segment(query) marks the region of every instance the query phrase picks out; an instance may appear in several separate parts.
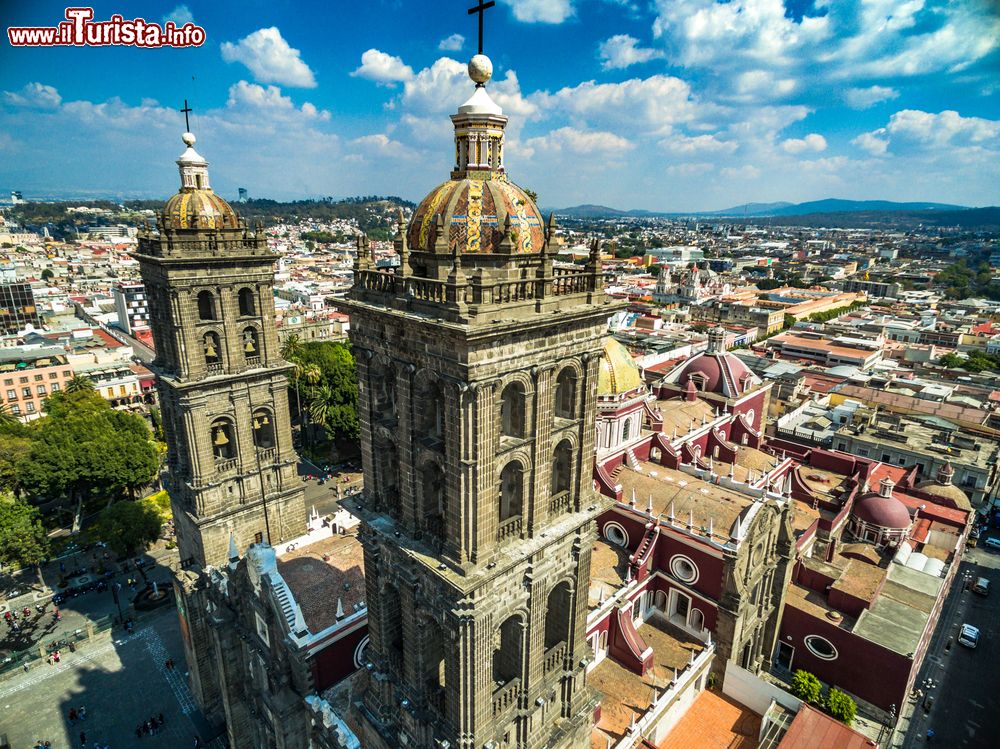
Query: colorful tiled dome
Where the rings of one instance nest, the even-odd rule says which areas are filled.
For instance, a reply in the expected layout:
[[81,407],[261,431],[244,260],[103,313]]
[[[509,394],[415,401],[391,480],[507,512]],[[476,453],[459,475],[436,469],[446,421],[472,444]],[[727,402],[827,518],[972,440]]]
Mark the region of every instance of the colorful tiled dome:
[[598,396],[612,396],[627,393],[643,385],[643,381],[639,368],[625,346],[613,338],[609,338],[605,341],[598,372]]
[[171,197],[163,207],[171,229],[211,229],[234,228],[238,227],[238,218],[232,207],[211,189],[199,189],[184,188]]
[[408,242],[410,250],[432,252],[438,239],[437,215],[441,214],[447,236],[446,240],[448,251],[453,253],[456,248],[463,253],[500,253],[504,234],[505,220],[509,215],[512,240],[511,253],[520,254],[540,252],[544,244],[544,224],[535,202],[520,188],[500,175],[495,175],[490,179],[467,178],[449,180],[429,193],[415,210],[408,229]]

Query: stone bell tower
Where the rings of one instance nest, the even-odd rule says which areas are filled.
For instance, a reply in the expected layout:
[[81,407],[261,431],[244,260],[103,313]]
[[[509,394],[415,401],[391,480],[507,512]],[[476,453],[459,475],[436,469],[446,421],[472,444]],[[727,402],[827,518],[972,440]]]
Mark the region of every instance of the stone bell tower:
[[137,252],[157,355],[150,368],[155,372],[168,451],[162,478],[171,498],[183,574],[177,590],[196,697],[209,715],[216,701],[214,681],[201,671],[209,666],[208,639],[199,634],[204,615],[196,599],[196,577],[202,568],[227,562],[231,538],[241,550],[260,540],[274,544],[305,533],[306,523],[302,484],[297,480],[297,458],[292,444],[286,374],[291,366],[279,356],[272,288],[276,255],[269,250],[262,232],[251,232],[226,201],[214,193],[209,185],[207,163],[194,149],[195,136],[187,131],[182,137],[187,148],[178,160],[182,188],[164,204],[155,229],[140,232]]
[[477,54],[468,67],[477,88],[454,117],[456,162],[449,179],[424,198],[396,242],[402,265],[396,273],[376,270],[366,241],[359,243],[354,285],[344,306],[351,315],[351,338],[358,367],[365,491],[352,507],[362,521],[370,637],[365,689],[356,706],[365,748],[576,748],[589,745],[595,698],[584,682],[590,651],[584,639],[594,521],[604,504],[592,487],[597,371],[608,317],[617,309],[604,294],[597,246],[586,269],[554,267],[557,240],[553,220],[546,227],[533,200],[507,178],[504,163],[505,116],[485,90],[493,68],[488,58]]

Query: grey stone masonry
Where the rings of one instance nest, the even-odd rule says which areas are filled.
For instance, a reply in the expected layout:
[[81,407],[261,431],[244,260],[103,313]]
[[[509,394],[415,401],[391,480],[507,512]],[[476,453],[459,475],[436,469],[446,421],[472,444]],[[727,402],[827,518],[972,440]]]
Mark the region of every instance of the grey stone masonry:
[[[233,213],[225,228],[183,227],[165,211],[158,219],[159,231],[142,230],[135,255],[147,292],[156,356],[150,368],[156,373],[167,448],[163,482],[170,494],[181,559],[175,582],[192,689],[200,708],[210,721],[229,724],[230,736],[248,738],[253,727],[239,704],[241,683],[225,671],[231,653],[224,653],[210,619],[204,569],[227,563],[231,536],[241,550],[260,540],[276,544],[306,532],[303,490],[297,475],[297,457],[292,441],[286,379],[291,366],[281,358],[276,330],[273,294],[275,254],[269,251],[262,231],[252,232]],[[189,189],[184,195],[200,197]]]
[[[584,638],[595,517],[607,506],[592,485],[598,363],[608,317],[621,306],[604,296],[596,245],[586,269],[556,273],[553,267],[554,242],[535,255],[448,255],[400,251],[405,263],[398,274],[373,270],[366,242],[360,242],[354,286],[343,306],[351,315],[350,337],[357,362],[365,492],[351,506],[362,521],[370,636],[365,689],[356,706],[364,747],[496,747],[580,747],[588,744],[596,698],[584,681],[590,653]],[[412,269],[450,265],[446,282],[413,276]]]

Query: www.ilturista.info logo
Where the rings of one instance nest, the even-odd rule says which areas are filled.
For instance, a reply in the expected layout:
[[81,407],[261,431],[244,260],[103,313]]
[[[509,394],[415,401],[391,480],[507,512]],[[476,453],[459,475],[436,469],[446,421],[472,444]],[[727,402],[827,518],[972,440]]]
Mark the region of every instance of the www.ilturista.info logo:
[[11,46],[106,46],[113,45],[147,47],[178,47],[201,46],[206,38],[205,29],[190,22],[179,27],[169,20],[163,25],[147,22],[141,18],[127,20],[115,13],[108,21],[93,22],[94,12],[91,7],[70,7],[65,10],[65,20],[54,27],[10,27],[6,30]]

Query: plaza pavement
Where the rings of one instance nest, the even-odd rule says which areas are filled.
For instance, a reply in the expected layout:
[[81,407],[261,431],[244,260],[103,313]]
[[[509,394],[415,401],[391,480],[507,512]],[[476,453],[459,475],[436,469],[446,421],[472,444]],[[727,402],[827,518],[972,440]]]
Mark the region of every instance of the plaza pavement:
[[[188,685],[179,625],[175,607],[168,606],[140,620],[131,637],[116,627],[113,638],[92,644],[76,653],[65,653],[60,665],[37,663],[26,673],[20,672],[0,683],[0,736],[6,735],[12,749],[31,749],[39,739],[50,741],[54,749],[71,749],[80,746],[79,733],[85,731],[88,749],[97,741],[114,749],[141,747],[145,749],[180,749],[193,746],[195,735],[199,736],[207,747],[222,746],[221,741],[209,743],[210,733],[194,704]],[[162,713],[166,722],[158,734],[136,739],[135,730],[137,724]],[[68,718],[69,709],[86,707],[86,719],[71,725]],[[167,658],[174,658],[176,669],[166,669]]]

